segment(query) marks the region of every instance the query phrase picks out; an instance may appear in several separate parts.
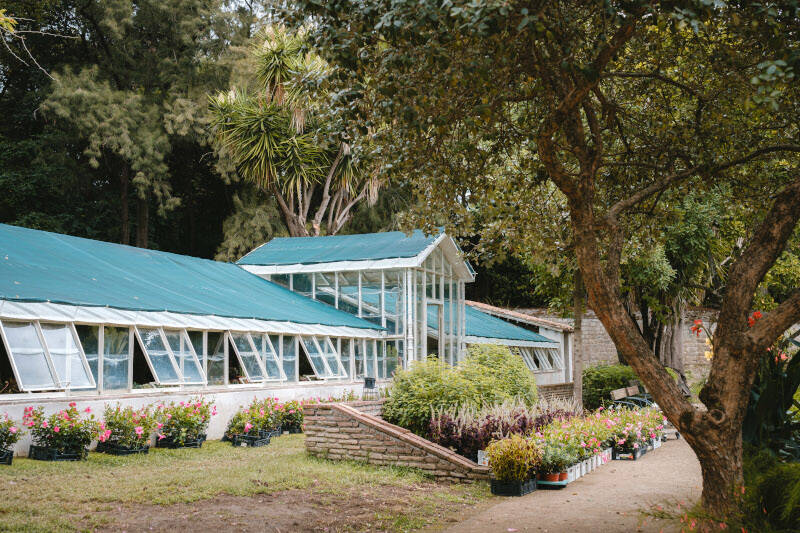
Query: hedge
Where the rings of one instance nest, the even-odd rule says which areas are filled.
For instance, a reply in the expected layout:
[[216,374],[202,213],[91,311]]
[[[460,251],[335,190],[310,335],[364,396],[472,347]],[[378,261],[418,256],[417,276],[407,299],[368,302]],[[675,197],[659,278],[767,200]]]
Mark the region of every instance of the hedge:
[[625,365],[617,364],[610,365],[606,364],[601,364],[596,366],[588,367],[583,370],[583,404],[586,409],[593,410],[611,403],[610,392],[617,389],[629,386],[630,381],[638,378],[631,367]]

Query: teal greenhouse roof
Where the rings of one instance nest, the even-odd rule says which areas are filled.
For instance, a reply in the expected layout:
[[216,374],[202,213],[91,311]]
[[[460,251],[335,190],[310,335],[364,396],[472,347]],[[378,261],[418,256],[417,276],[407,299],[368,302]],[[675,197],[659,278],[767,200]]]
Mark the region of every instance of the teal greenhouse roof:
[[492,339],[503,339],[515,341],[556,343],[555,341],[494,316],[483,312],[469,305],[465,305],[465,335],[469,337],[476,337]]
[[0,300],[23,302],[46,302],[79,306],[90,306],[139,311],[167,311],[175,313],[249,319],[370,329],[383,329],[374,324],[298,294],[248,272],[234,264],[151,250],[0,224]]
[[276,238],[264,244],[245,255],[237,263],[241,265],[256,265],[263,266],[330,263],[348,261],[363,261],[406,258],[416,257],[436,241],[440,234],[428,236],[418,229],[408,235],[399,231],[378,233],[309,237],[294,237]]

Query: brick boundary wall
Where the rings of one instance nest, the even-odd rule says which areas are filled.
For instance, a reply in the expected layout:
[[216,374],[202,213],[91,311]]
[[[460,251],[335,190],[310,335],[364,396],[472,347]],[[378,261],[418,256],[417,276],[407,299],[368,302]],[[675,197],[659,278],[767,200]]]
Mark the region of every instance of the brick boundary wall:
[[364,414],[372,415],[376,417],[381,417],[383,405],[386,400],[385,399],[373,400],[365,400],[345,402],[343,403],[349,406]]
[[489,478],[489,470],[445,448],[416,435],[405,429],[387,422],[375,415],[362,412],[350,405],[338,403],[310,405],[304,408],[304,425],[306,450],[311,455],[332,460],[354,460],[376,465],[395,465],[420,469],[441,481],[468,482]]
[[541,385],[537,386],[539,398],[543,398],[549,400],[558,399],[569,400],[573,400],[573,382],[553,385]]

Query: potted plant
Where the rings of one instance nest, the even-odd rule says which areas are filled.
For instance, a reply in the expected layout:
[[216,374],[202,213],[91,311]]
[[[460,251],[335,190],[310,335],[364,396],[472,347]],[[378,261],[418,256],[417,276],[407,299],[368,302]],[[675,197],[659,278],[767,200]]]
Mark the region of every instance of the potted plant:
[[524,438],[518,435],[512,435],[511,437],[491,442],[486,450],[489,460],[489,466],[493,475],[491,482],[491,492],[496,495],[511,496],[521,496],[536,490],[536,483],[535,474],[541,460],[541,454],[535,441]]
[[560,481],[562,470],[564,474],[564,480],[566,476],[565,468],[567,459],[566,452],[563,446],[555,442],[547,442],[542,451],[541,461],[539,469],[539,480],[546,482],[556,482]]
[[132,406],[122,407],[118,404],[115,406],[106,406],[104,413],[104,420],[100,423],[98,441],[96,451],[116,455],[144,454],[149,452],[150,438],[158,423],[149,405],[136,410]]
[[61,461],[84,460],[88,455],[88,447],[98,433],[98,424],[89,406],[81,413],[77,408],[75,402],[71,402],[68,408],[53,414],[49,417],[45,417],[42,408],[26,407],[23,418],[23,424],[27,426],[32,436],[33,443],[30,447],[29,457],[38,460]]
[[157,409],[158,426],[157,433],[156,447],[173,448],[200,448],[206,437],[206,432],[211,416],[216,415],[216,407],[212,402],[197,398],[193,398],[188,401],[175,402],[165,405],[159,405]]
[[13,447],[19,440],[22,434],[21,426],[13,420],[5,413],[3,417],[0,421],[0,464],[11,465],[14,452]]
[[260,429],[259,418],[260,414],[258,405],[251,404],[250,407],[241,409],[232,417],[228,424],[225,434],[228,440],[233,446],[256,447],[264,446],[269,444],[271,436]]
[[303,403],[293,400],[283,403],[279,408],[279,421],[284,431],[288,431],[290,433],[302,433],[303,415]]
[[257,431],[262,438],[269,438],[279,436],[282,432],[282,412],[283,406],[277,398],[268,397],[261,401],[254,401],[251,407],[253,422]]

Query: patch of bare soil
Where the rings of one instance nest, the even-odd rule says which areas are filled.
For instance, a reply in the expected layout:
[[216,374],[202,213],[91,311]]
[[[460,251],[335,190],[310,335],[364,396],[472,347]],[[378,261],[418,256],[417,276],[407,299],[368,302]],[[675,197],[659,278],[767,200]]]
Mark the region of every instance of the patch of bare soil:
[[[188,504],[160,505],[119,505],[102,512],[98,518],[106,524],[98,531],[108,531],[132,533],[146,531],[179,533],[183,531],[200,532],[234,531],[239,532],[316,532],[392,530],[399,516],[402,524],[409,520],[413,521],[414,508],[411,502],[424,500],[436,491],[448,490],[444,486],[433,483],[424,483],[408,487],[376,486],[334,494],[309,490],[291,490],[246,497],[224,495]],[[445,498],[436,498],[435,512],[437,520],[454,522],[456,515],[465,516],[472,506]],[[401,517],[409,512],[411,517]]]

